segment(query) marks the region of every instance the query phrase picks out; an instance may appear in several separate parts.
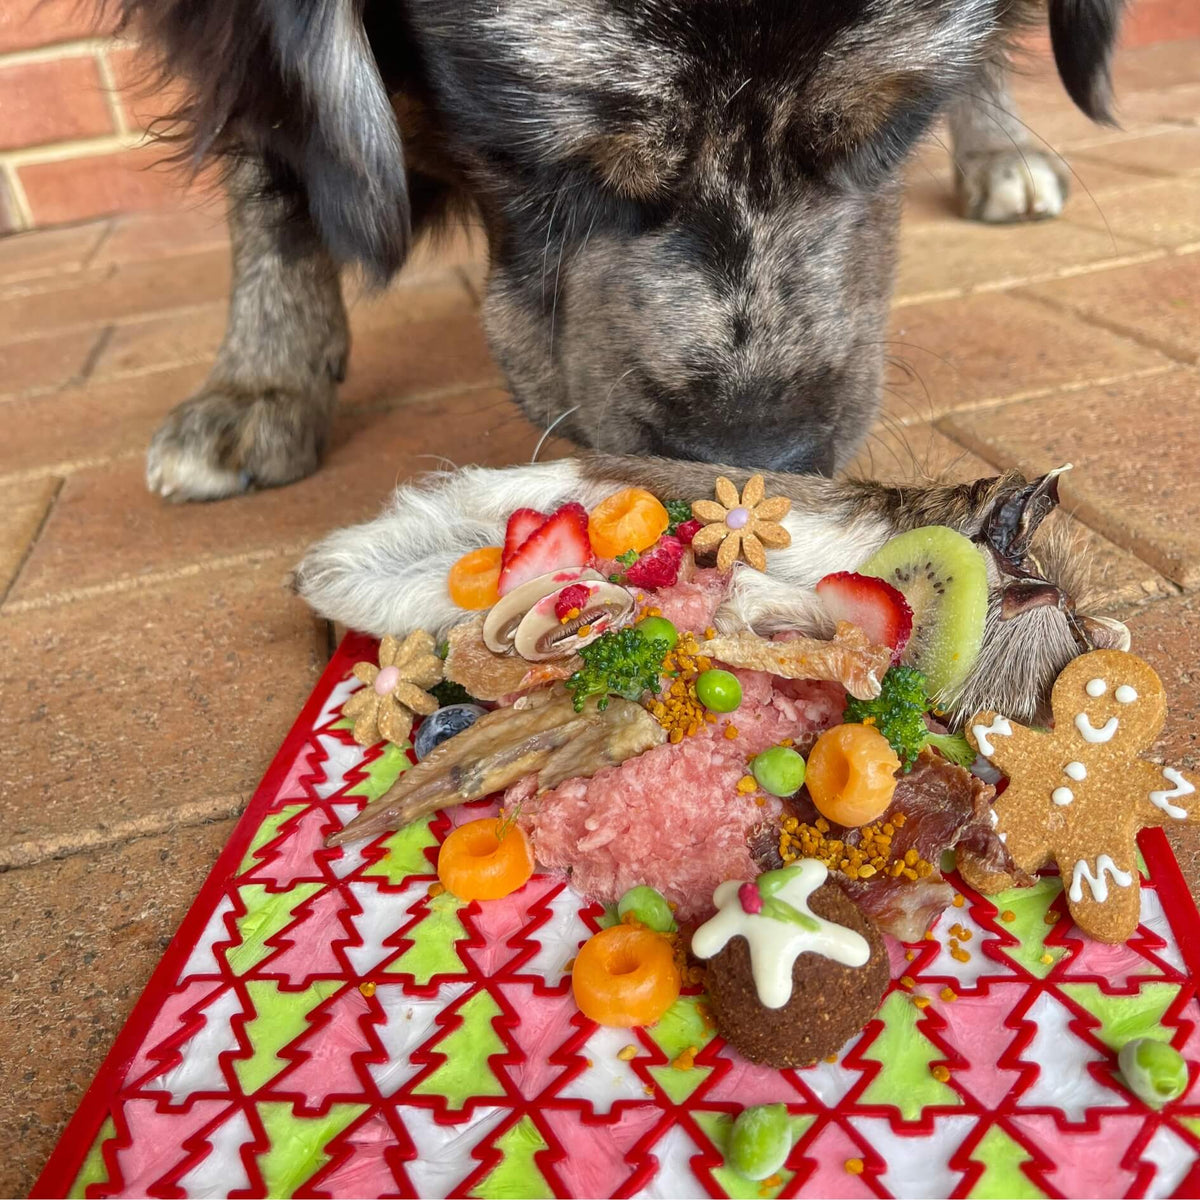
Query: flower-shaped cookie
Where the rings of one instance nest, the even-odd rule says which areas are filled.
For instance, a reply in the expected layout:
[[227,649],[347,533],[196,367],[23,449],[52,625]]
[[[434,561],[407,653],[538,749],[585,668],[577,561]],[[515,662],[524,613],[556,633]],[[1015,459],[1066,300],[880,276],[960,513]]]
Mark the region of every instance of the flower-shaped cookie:
[[779,550],[790,545],[790,534],[779,522],[789,510],[791,502],[785,497],[764,498],[765,487],[763,475],[754,475],[747,481],[740,496],[732,482],[724,477],[718,477],[715,484],[716,500],[699,500],[692,504],[693,517],[705,524],[693,537],[692,548],[701,555],[717,548],[717,568],[728,571],[740,555],[750,565],[761,571],[766,569],[765,547]]
[[367,686],[352,695],[343,705],[342,715],[354,721],[352,736],[360,745],[371,745],[381,740],[403,746],[409,738],[415,714],[430,715],[439,708],[438,701],[424,690],[442,680],[443,662],[435,653],[435,641],[429,633],[418,629],[402,641],[387,635],[380,642],[378,666],[364,661],[354,665],[353,674]]

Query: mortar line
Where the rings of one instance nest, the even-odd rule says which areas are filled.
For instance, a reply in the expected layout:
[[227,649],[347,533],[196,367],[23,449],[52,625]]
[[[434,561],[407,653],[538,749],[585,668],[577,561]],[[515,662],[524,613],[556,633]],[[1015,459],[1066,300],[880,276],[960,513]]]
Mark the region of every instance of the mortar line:
[[55,508],[65,482],[65,478],[58,478],[35,529],[26,544],[16,568],[7,584],[0,593],[0,609],[2,609],[9,595],[16,586]]
[[1183,357],[1184,352],[1169,342],[1160,340],[1143,332],[1109,319],[1102,315],[1075,309],[1067,303],[1030,291],[1025,297],[1055,312],[1067,314],[1108,333],[1125,338],[1145,348],[1154,350],[1170,359],[1173,364],[1193,367],[1200,363],[1200,349],[1191,357]]
[[0,847],[0,873],[33,867],[47,861],[60,860],[161,835],[176,829],[185,829],[240,816],[252,793],[233,793],[158,811],[148,817],[133,818],[102,828],[92,828],[56,837],[32,839]]
[[101,583],[70,589],[6,603],[0,611],[0,617],[16,615],[58,607],[95,597],[138,591],[239,566],[258,566],[300,554],[310,543],[312,539],[305,539],[276,548],[247,551],[237,554],[208,559],[178,567],[137,576],[124,576]]

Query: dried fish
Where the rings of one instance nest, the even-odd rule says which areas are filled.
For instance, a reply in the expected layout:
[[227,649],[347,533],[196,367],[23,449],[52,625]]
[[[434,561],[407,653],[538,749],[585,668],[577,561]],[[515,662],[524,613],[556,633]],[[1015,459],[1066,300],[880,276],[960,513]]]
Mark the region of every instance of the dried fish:
[[536,773],[540,793],[570,778],[588,777],[664,742],[666,731],[638,704],[614,697],[603,711],[591,700],[582,713],[575,712],[571,696],[560,686],[524,697],[517,705],[488,713],[468,729],[442,743],[421,762],[404,772],[392,787],[341,830],[328,837],[328,846],[375,837],[386,830],[398,829],[434,811],[490,795]]
[[784,641],[767,640],[749,631],[713,638],[702,643],[705,655],[731,666],[765,671],[784,678],[840,682],[850,694],[860,699],[872,699],[880,694],[882,677],[891,662],[892,651],[889,647],[872,645],[862,630],[848,622],[839,622],[833,640],[824,640],[802,637]]

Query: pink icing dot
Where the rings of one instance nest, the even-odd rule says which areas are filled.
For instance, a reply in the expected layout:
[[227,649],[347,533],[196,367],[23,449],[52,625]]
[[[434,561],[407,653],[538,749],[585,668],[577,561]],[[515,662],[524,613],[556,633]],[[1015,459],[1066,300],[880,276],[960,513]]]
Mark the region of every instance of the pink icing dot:
[[749,520],[749,511],[745,508],[740,506],[731,510],[727,515],[725,522],[730,529],[739,530],[745,527]]
[[400,670],[394,666],[388,666],[381,669],[374,682],[374,689],[377,695],[382,696],[386,695],[392,691],[400,680]]
[[763,906],[762,898],[755,884],[750,881],[739,886],[738,897],[742,910],[748,914],[755,915],[761,913]]

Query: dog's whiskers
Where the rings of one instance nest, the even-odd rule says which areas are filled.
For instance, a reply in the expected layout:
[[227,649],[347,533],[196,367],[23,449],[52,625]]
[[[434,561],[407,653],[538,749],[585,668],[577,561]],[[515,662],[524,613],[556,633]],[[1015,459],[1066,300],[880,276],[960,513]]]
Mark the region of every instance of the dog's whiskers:
[[530,460],[531,464],[536,463],[541,450],[555,428],[570,415],[578,410],[580,406],[576,405],[562,413],[552,421],[541,435],[534,449]]

